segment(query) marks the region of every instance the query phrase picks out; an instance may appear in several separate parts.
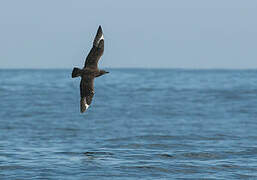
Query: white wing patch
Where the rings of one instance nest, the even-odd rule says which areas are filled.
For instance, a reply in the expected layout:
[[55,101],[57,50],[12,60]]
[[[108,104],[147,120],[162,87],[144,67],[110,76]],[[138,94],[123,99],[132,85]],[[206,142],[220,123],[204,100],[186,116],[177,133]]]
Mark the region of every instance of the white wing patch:
[[103,40],[101,39],[105,40],[104,39],[103,33],[101,37],[97,42],[97,47],[99,44],[100,40]]
[[104,39],[103,33],[101,37],[99,40],[99,41],[103,39]]
[[89,107],[89,106],[86,101],[86,98],[84,98],[84,102],[86,109],[86,111]]

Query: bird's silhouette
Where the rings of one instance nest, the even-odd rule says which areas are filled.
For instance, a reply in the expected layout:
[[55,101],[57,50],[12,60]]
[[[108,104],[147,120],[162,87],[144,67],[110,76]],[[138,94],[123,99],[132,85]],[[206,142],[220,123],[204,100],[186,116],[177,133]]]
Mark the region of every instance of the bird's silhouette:
[[75,67],[72,72],[72,78],[78,77],[80,76],[81,77],[80,88],[80,94],[81,98],[80,103],[80,109],[81,113],[85,112],[88,108],[92,101],[94,94],[94,77],[98,77],[110,72],[103,70],[98,69],[98,62],[102,55],[103,55],[104,49],[104,39],[103,32],[101,26],[98,27],[97,33],[93,42],[93,46],[90,51],[85,61],[85,63],[83,69],[77,68]]

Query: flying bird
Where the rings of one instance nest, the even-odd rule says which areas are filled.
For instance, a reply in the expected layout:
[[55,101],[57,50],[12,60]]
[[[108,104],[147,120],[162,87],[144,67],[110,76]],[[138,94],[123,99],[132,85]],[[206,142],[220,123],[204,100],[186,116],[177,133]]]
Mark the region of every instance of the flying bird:
[[89,107],[92,101],[94,94],[95,94],[94,89],[94,78],[101,76],[109,72],[102,70],[98,69],[98,62],[102,55],[103,55],[104,49],[104,39],[103,32],[101,26],[99,26],[98,30],[93,42],[93,46],[90,51],[87,57],[86,58],[85,63],[83,69],[77,68],[78,67],[73,68],[72,74],[72,78],[78,77],[80,76],[81,77],[80,86],[80,98],[81,96],[80,103],[80,112],[82,113],[86,111]]

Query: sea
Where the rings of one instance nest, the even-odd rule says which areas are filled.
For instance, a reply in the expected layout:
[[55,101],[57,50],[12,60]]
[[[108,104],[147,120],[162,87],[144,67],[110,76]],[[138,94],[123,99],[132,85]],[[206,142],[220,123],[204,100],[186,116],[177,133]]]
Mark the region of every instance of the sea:
[[116,179],[128,180],[141,179],[220,180],[243,179],[257,179],[257,70],[237,70],[215,69],[206,70],[172,69],[107,69],[110,73],[95,79],[95,95],[92,103],[87,111],[81,115],[79,107],[80,95],[79,88],[80,78],[71,78],[72,69],[26,69],[0,70],[0,180],[25,180],[38,179],[57,180]]

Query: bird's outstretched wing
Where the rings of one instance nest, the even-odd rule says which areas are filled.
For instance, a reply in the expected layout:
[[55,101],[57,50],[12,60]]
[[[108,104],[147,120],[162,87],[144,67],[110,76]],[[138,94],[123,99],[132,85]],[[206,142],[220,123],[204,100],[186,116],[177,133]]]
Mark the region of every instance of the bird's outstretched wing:
[[80,84],[80,94],[81,98],[80,105],[80,109],[81,113],[85,112],[88,108],[92,101],[94,94],[94,77],[82,77]]
[[97,66],[98,62],[102,55],[104,51],[104,39],[103,32],[101,26],[99,26],[98,30],[93,43],[93,46],[90,51],[86,59],[84,67],[85,68],[97,69],[98,68]]

